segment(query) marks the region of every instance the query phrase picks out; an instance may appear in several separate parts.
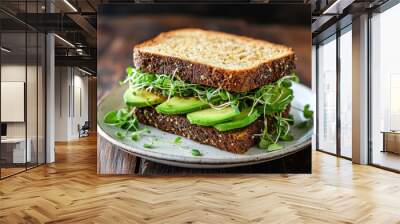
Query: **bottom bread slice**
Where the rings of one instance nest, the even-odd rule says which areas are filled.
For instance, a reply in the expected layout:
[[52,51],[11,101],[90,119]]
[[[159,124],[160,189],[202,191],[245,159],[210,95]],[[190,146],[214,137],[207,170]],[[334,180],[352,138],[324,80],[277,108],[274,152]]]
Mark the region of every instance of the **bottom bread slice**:
[[234,153],[242,154],[248,151],[251,147],[257,143],[257,139],[253,135],[261,133],[263,126],[263,119],[260,118],[248,126],[243,128],[225,132],[221,132],[212,127],[200,126],[191,124],[185,116],[175,115],[164,115],[157,112],[151,107],[136,109],[136,115],[140,123],[152,126],[164,131],[185,137],[203,144],[211,145],[220,149]]

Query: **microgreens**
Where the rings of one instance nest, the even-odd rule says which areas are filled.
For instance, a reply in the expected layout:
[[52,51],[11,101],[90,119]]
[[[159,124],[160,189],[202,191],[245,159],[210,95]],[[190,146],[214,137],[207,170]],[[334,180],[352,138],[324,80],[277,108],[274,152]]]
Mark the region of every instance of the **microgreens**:
[[191,152],[193,156],[202,156],[202,153],[197,149],[192,149]]
[[135,141],[139,140],[141,134],[145,132],[148,133],[151,131],[146,127],[144,128],[139,128],[139,123],[134,113],[135,109],[136,108],[131,108],[133,109],[129,110],[127,108],[123,108],[116,111],[111,111],[106,114],[104,118],[104,123],[110,125],[115,126],[121,128],[125,130],[125,132],[119,131],[116,132],[115,135],[118,139],[123,139],[129,134],[127,133],[131,131],[131,139]]
[[182,137],[179,136],[175,138],[173,142],[175,144],[180,144],[182,141]]
[[[291,141],[294,139],[290,132],[290,126],[294,124],[293,116],[283,116],[283,113],[290,104],[294,97],[291,87],[293,82],[299,82],[299,78],[294,74],[282,77],[278,81],[244,93],[239,93],[229,92],[220,88],[209,87],[197,84],[187,83],[174,74],[173,75],[148,73],[132,67],[126,68],[127,78],[120,84],[128,84],[130,89],[139,90],[144,90],[157,93],[169,98],[177,96],[182,97],[194,96],[206,103],[213,108],[223,108],[229,106],[240,112],[245,108],[251,108],[249,115],[255,110],[264,115],[264,128],[261,134],[255,135],[260,138],[259,147],[269,151],[273,151],[282,148],[277,141]],[[135,108],[124,108],[117,111],[109,112],[104,118],[104,123],[126,129],[126,133],[115,134],[119,138],[124,138],[128,133],[128,131],[133,131],[130,138],[136,142],[139,138],[139,134],[144,131],[139,128],[137,119],[134,114]],[[305,105],[303,112],[303,116],[307,119],[312,119],[313,113],[310,109],[310,105]],[[178,145],[182,139],[178,136],[173,143]],[[153,144],[145,144],[144,147],[149,148],[153,147]],[[308,123],[298,125],[307,127]]]
[[313,118],[314,111],[310,110],[310,105],[308,104],[306,104],[303,109],[303,116],[306,120],[298,124],[297,123],[297,128],[304,129],[312,126]]
[[149,143],[147,143],[143,144],[144,149],[145,148],[150,148],[148,149],[153,148],[153,142]]

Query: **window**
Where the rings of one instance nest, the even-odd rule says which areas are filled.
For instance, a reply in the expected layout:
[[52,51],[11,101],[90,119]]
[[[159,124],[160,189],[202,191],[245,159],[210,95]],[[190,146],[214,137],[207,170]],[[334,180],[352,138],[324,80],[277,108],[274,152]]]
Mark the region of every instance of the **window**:
[[351,26],[349,26],[341,32],[340,41],[340,101],[340,155],[345,157],[352,158],[352,37]]
[[[0,11],[0,82],[1,98],[0,96],[1,127],[2,137],[0,147],[0,179],[10,176],[45,163],[45,71],[45,57],[46,59],[45,47],[46,41],[45,34],[33,28],[29,28],[26,24]],[[25,12],[30,13],[36,13],[44,2],[34,1],[36,2],[19,2],[18,5],[23,11],[21,15]]]
[[317,61],[318,65],[318,82],[317,86],[318,96],[318,129],[317,136],[318,136],[317,143],[318,141],[317,149],[336,154],[336,138],[336,101],[336,78],[337,74],[336,67],[336,36],[334,36],[318,46],[318,57]]
[[329,38],[318,45],[317,56],[317,105],[318,113],[317,117],[318,121],[317,134],[317,149],[350,159],[352,156],[352,29],[351,24],[338,32],[338,36],[334,35]]
[[371,123],[370,136],[372,143],[371,153],[370,157],[373,164],[386,167],[391,169],[400,170],[400,144],[394,145],[393,149],[384,146],[393,142],[400,142],[400,134],[390,137],[394,139],[384,139],[384,132],[390,135],[395,134],[390,132],[400,131],[400,72],[398,52],[400,51],[400,46],[398,42],[400,38],[400,31],[396,28],[400,19],[400,3],[381,13],[374,14],[371,20],[371,78],[370,117]]

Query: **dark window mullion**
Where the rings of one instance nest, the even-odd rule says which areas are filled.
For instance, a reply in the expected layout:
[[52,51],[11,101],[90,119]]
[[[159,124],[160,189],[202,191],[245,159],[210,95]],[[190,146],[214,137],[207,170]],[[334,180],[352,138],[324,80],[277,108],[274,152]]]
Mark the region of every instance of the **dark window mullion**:
[[319,44],[317,44],[315,50],[316,57],[315,60],[316,65],[315,69],[316,75],[315,73],[316,82],[315,87],[316,85],[316,109],[315,107],[316,113],[316,134],[316,148],[318,151],[319,147],[319,52]]
[[341,157],[341,123],[340,104],[341,100],[340,93],[341,76],[340,51],[340,41],[341,31],[337,29],[336,36],[336,152],[337,156]]
[[[25,131],[25,169],[26,171],[28,167],[27,164],[27,158],[28,160],[27,151],[28,146],[27,137],[27,113],[27,84],[28,62],[28,49],[27,51],[28,45],[28,27],[26,23],[25,24],[25,79],[24,98],[24,111]],[[25,1],[25,21],[27,21],[27,1]]]
[[368,138],[367,136],[368,146],[367,144],[368,151],[367,149],[368,157],[367,155],[368,164],[373,164],[373,158],[372,137],[372,86],[372,82],[371,84],[372,76],[372,66],[371,62],[372,50],[372,32],[371,27],[372,13],[370,10],[368,13],[368,19],[367,24],[368,22],[367,39],[368,52],[367,55],[367,64],[368,68],[367,73],[367,85],[368,91],[367,102],[368,112],[367,117],[368,121],[367,128],[367,132]]
[[[40,165],[39,164],[39,68],[39,34],[40,33],[36,32],[36,60],[37,58],[36,65],[36,166]],[[36,11],[37,15],[39,13],[39,9],[38,4],[39,6],[39,1],[37,0],[36,3]]]

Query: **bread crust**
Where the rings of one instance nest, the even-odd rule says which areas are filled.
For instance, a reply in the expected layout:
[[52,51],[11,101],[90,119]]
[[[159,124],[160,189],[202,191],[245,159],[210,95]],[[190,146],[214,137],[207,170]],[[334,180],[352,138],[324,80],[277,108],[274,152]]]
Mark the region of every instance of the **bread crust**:
[[[263,118],[260,118],[248,126],[243,128],[225,132],[219,132],[216,128],[190,124],[188,120],[185,116],[177,115],[164,115],[159,113],[152,107],[146,107],[144,108],[138,108],[135,113],[140,123],[152,126],[164,131],[185,137],[191,139],[200,143],[210,145],[229,152],[240,154],[247,152],[250,148],[256,144],[258,140],[253,136],[256,134],[260,134],[264,126],[263,122]],[[284,116],[287,116],[289,112],[289,107],[284,111]]]
[[[139,68],[144,71],[159,74],[174,74],[181,79],[192,83],[219,88],[232,92],[247,92],[265,85],[274,82],[284,76],[293,72],[295,68],[295,63],[296,57],[293,51],[287,47],[287,53],[280,57],[276,57],[268,61],[261,63],[256,66],[238,70],[226,69],[188,60],[170,56],[147,52],[141,49],[158,41],[165,36],[177,31],[171,31],[166,33],[161,34],[157,37],[135,46],[133,52],[133,62],[136,68]],[[207,32],[217,33],[222,36],[226,35],[251,41],[263,42],[263,41],[245,37],[210,31]],[[281,45],[271,45],[282,47]],[[190,31],[192,29],[186,29]]]

